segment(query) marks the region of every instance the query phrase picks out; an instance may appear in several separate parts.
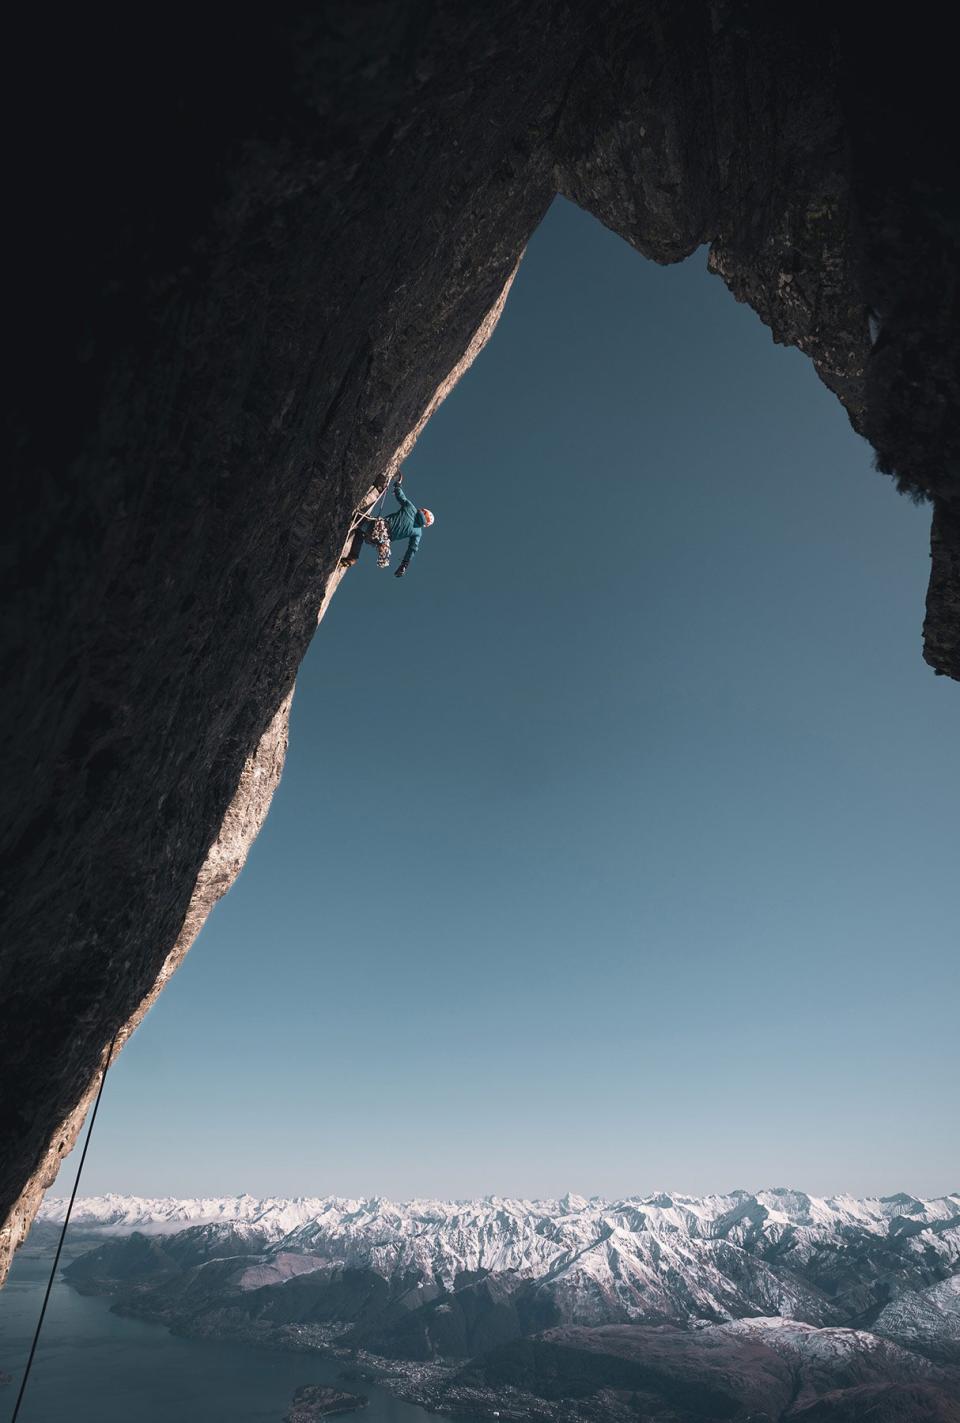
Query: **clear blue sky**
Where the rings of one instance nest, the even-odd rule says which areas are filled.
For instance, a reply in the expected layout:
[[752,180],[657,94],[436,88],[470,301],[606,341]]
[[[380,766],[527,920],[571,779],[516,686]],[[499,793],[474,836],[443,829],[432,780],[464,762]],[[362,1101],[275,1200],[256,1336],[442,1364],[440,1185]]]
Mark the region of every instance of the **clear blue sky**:
[[933,675],[920,658],[929,515],[898,496],[802,355],[775,347],[760,321],[705,270],[705,253],[672,270],[649,264],[583,213],[559,200],[532,241],[495,339],[429,426],[407,466],[407,490],[438,515],[406,580],[379,573],[371,549],[344,582],[301,670],[285,777],[247,868],[109,1077],[84,1191],[427,1195],[694,1192],[787,1183],[813,1191],[938,1193],[958,1187],[956,1001],[958,686]]

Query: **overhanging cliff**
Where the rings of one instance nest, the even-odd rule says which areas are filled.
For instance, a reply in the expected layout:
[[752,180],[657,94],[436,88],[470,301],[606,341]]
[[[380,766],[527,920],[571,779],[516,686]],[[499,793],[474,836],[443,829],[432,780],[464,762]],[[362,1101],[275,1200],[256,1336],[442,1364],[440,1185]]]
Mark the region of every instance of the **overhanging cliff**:
[[904,489],[935,501],[934,557],[924,654],[938,671],[960,677],[960,563],[956,193],[948,157],[947,96],[925,51],[814,6],[792,13],[754,3],[496,0],[489,4],[388,0],[374,5],[322,4],[296,20],[148,35],[112,20],[50,38],[24,35],[17,109],[20,237],[13,321],[19,370],[9,393],[18,472],[4,546],[7,812],[3,828],[0,1269],[75,1132],[107,1043],[138,1018],[240,863],[262,818],[282,759],[282,708],[327,598],[352,518],[488,333],[524,245],[556,191],[565,192],[653,260],[674,261],[709,241],[712,267],[781,339],[804,350]]

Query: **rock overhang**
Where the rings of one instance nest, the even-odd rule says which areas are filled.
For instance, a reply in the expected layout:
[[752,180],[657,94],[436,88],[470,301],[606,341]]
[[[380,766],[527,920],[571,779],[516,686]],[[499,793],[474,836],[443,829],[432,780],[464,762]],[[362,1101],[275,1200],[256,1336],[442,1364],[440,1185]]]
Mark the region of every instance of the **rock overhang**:
[[[151,62],[137,61],[132,32],[75,34],[43,96],[23,100],[33,125],[20,148],[32,227],[18,266],[20,376],[13,422],[21,478],[7,525],[5,858],[0,1212],[8,1254],[77,1132],[109,1040],[131,1029],[244,859],[282,765],[286,708],[298,665],[338,580],[337,563],[354,514],[410,446],[429,412],[489,334],[525,243],[557,190],[579,203],[648,257],[670,262],[709,242],[711,267],[781,340],[803,349],[902,487],[934,504],[925,655],[937,672],[960,677],[957,250],[943,95],[905,60],[903,35],[813,6],[800,15],[754,4],[609,0],[584,10],[557,1],[397,4],[369,8],[330,3],[298,18],[160,36]],[[891,94],[882,74],[895,56],[901,81]]]

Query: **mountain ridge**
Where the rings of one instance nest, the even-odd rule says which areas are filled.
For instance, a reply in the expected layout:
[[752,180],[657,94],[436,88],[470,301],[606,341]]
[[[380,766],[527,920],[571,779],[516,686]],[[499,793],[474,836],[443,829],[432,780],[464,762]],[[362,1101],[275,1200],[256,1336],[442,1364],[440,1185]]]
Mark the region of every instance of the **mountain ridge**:
[[[425,1308],[437,1296],[455,1296],[466,1281],[495,1278],[535,1296],[552,1322],[590,1326],[651,1320],[724,1322],[757,1315],[795,1319],[817,1326],[871,1327],[880,1317],[925,1338],[941,1316],[952,1319],[960,1298],[951,1294],[921,1299],[960,1271],[960,1196],[818,1197],[781,1187],[765,1191],[700,1197],[662,1193],[611,1200],[570,1196],[536,1202],[495,1196],[478,1200],[393,1202],[383,1197],[250,1197],[142,1198],[111,1195],[83,1199],[75,1204],[73,1223],[81,1234],[168,1236],[158,1255],[176,1269],[231,1252],[243,1261],[230,1288],[240,1295],[331,1269],[370,1272],[384,1280],[415,1279]],[[57,1226],[65,1203],[49,1199],[38,1216],[39,1226]],[[902,1312],[892,1307],[902,1295],[916,1295],[916,1308]]]
[[[64,1274],[77,1289],[115,1296],[114,1309],[199,1337],[237,1339],[273,1347],[322,1350],[376,1376],[403,1397],[441,1413],[485,1414],[550,1423],[635,1423],[637,1406],[653,1422],[724,1418],[810,1419],[912,1419],[953,1423],[952,1396],[960,1396],[960,1196],[819,1197],[775,1188],[700,1197],[660,1192],[613,1201],[569,1195],[540,1202],[494,1197],[464,1201],[329,1197],[86,1198],[75,1206],[78,1237],[97,1247],[73,1261]],[[47,1201],[38,1228],[56,1231],[65,1203]]]

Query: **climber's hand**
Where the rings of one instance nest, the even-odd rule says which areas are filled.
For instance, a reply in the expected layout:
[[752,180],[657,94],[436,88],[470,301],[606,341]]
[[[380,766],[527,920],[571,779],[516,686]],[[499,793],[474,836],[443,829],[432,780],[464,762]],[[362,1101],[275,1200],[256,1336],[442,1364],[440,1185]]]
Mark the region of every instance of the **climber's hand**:
[[399,486],[402,482],[403,478],[403,474],[401,470],[394,477],[394,483]]

